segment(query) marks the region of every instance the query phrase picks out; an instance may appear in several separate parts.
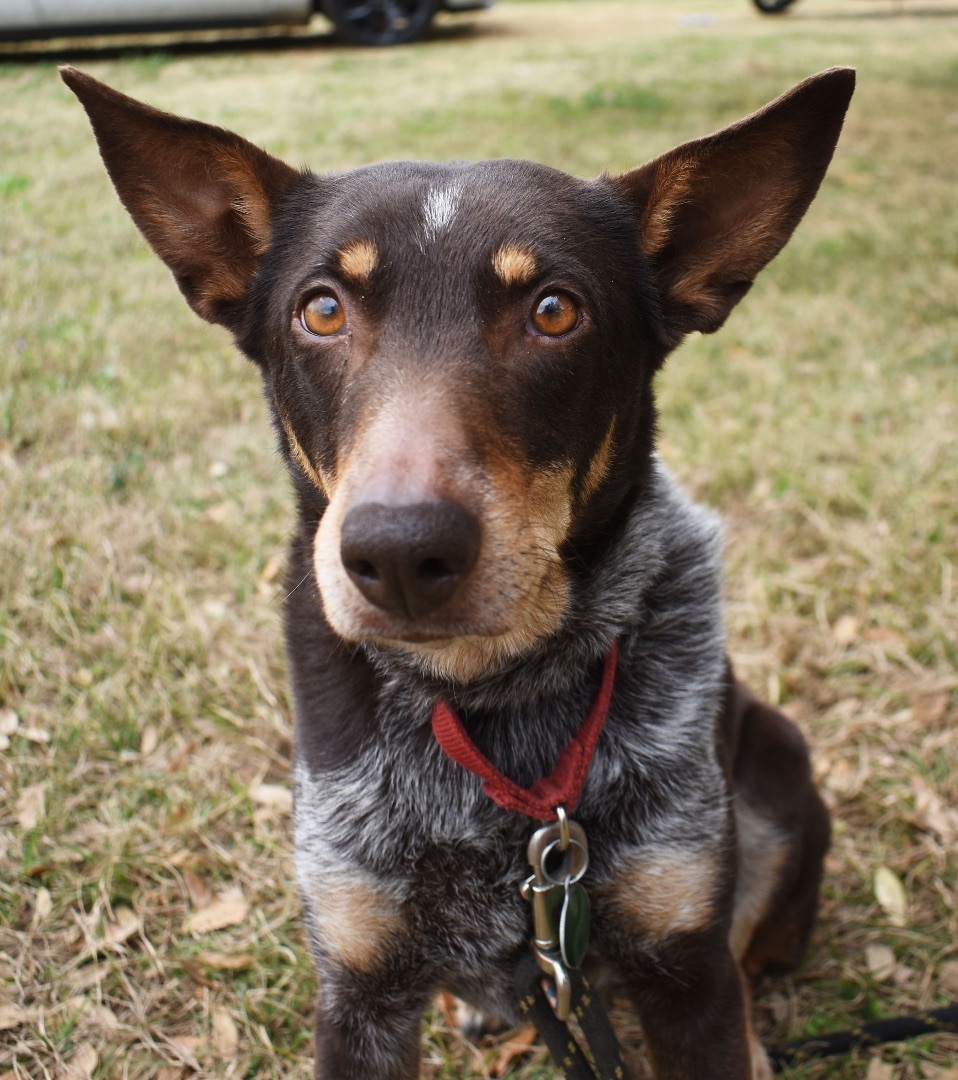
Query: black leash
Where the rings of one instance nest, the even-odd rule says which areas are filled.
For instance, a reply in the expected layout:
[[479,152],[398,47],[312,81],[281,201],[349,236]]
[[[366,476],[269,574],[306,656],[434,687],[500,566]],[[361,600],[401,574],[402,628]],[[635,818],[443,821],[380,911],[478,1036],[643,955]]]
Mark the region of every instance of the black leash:
[[958,1033],[958,1002],[942,1009],[921,1012],[910,1016],[883,1019],[841,1032],[829,1033],[810,1039],[800,1041],[779,1049],[770,1050],[769,1055],[774,1071],[779,1072],[789,1065],[803,1063],[811,1059],[840,1055],[859,1048],[866,1048],[916,1037],[921,1035],[945,1032]]
[[537,1029],[557,1066],[562,1069],[568,1080],[628,1080],[629,1076],[618,1041],[598,995],[581,972],[574,969],[569,971],[572,988],[572,1013],[576,1018],[585,1046],[581,1046],[566,1023],[558,1019],[542,986],[543,974],[531,950],[522,958],[515,972],[515,988],[521,1012]]
[[[579,970],[569,970],[572,987],[572,1011],[578,1022],[585,1045],[580,1045],[566,1023],[558,1019],[542,985],[543,974],[533,953],[529,952],[522,958],[515,972],[515,988],[521,1012],[537,1029],[556,1065],[563,1070],[567,1080],[628,1080],[628,1074],[617,1039],[598,995]],[[958,1002],[942,1009],[925,1011],[904,1017],[886,1018],[844,1031],[829,1033],[768,1051],[774,1073],[814,1059],[846,1054],[853,1050],[901,1041],[923,1035],[946,1032],[958,1033]]]

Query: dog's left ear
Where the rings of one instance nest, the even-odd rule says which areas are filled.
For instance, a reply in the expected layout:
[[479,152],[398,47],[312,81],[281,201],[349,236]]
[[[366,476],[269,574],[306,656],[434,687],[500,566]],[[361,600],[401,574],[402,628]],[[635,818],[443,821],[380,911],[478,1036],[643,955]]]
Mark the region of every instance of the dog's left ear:
[[237,329],[239,306],[249,293],[259,257],[269,247],[275,206],[301,174],[233,133],[217,127],[160,112],[105,85],[82,72],[66,66],[59,73],[86,109],[107,169],[122,202],[156,253],[167,264],[191,307],[204,319]]
[[832,156],[855,84],[854,69],[834,68],[811,77],[753,115],[717,133],[683,145],[637,169],[611,180],[629,199],[638,215],[638,243],[652,265],[660,285],[666,334],[672,347],[689,331],[713,332],[718,329],[750,287],[755,276],[782,248],[814,198]]

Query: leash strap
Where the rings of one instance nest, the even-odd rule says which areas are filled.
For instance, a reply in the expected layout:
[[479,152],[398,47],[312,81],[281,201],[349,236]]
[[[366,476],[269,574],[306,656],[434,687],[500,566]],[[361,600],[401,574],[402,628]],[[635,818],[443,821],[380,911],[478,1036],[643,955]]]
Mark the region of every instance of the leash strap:
[[922,1012],[910,1016],[889,1018],[862,1025],[846,1031],[827,1034],[811,1039],[797,1042],[776,1050],[770,1050],[769,1055],[774,1072],[779,1072],[788,1066],[813,1059],[844,1054],[854,1049],[874,1046],[938,1032],[958,1032],[958,1002],[942,1009]]
[[556,820],[556,807],[561,805],[572,811],[580,797],[598,740],[606,721],[614,684],[618,652],[614,642],[606,657],[599,692],[583,725],[560,755],[553,773],[525,789],[514,783],[489,761],[473,743],[456,713],[443,699],[437,701],[432,714],[432,728],[435,738],[447,756],[481,779],[485,793],[503,809],[518,812],[540,821]]
[[585,1045],[580,1045],[567,1024],[557,1018],[542,985],[542,973],[532,953],[526,953],[515,970],[515,989],[521,1013],[535,1026],[546,1045],[556,1065],[561,1068],[568,1080],[630,1080],[617,1039],[596,992],[582,973],[574,969],[569,972],[572,983],[572,1007]]

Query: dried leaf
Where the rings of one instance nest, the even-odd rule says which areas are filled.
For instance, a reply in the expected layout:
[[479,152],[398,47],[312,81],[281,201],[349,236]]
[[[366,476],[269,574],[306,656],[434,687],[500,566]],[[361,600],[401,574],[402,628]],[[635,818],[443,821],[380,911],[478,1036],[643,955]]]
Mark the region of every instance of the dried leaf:
[[46,744],[50,742],[50,734],[47,730],[35,727],[27,727],[21,731],[22,736],[29,741],[40,744]]
[[194,1036],[177,1036],[169,1040],[171,1047],[184,1059],[188,1062],[195,1061],[198,1050],[207,1045],[206,1040],[200,1037]]
[[90,1080],[99,1062],[99,1057],[94,1047],[88,1043],[84,1043],[77,1050],[67,1064],[64,1076],[73,1080]]
[[882,944],[874,944],[866,947],[865,952],[867,966],[870,973],[875,980],[879,982],[885,981],[895,972],[896,962],[895,954],[889,946]]
[[933,787],[919,776],[913,776],[911,782],[915,800],[915,812],[912,820],[921,829],[935,833],[944,845],[950,847],[958,843],[958,809],[946,807]]
[[215,970],[240,970],[251,966],[255,960],[253,954],[248,952],[231,954],[203,950],[197,953],[197,959],[206,966]]
[[860,620],[853,615],[847,614],[838,618],[832,628],[832,634],[835,641],[842,646],[849,646],[857,639],[860,628]]
[[183,880],[187,890],[191,904],[194,910],[201,910],[210,906],[215,901],[215,895],[207,884],[194,872],[185,868],[182,872]]
[[154,725],[147,725],[142,732],[140,750],[140,754],[144,757],[149,757],[155,750],[158,744],[158,731]]
[[945,693],[939,693],[919,699],[914,705],[912,711],[913,719],[924,726],[932,726],[938,723],[944,718],[949,702],[949,695]]
[[21,792],[16,804],[18,825],[25,830],[31,830],[35,828],[44,811],[45,798],[44,785],[39,783],[25,787]]
[[898,876],[889,868],[881,865],[875,873],[874,882],[874,894],[879,904],[893,925],[900,926],[905,925],[908,902],[904,887]]
[[249,905],[244,899],[240,890],[236,889],[223,894],[207,907],[192,914],[187,921],[186,931],[196,936],[212,932],[242,923],[249,913]]
[[215,1006],[212,1012],[212,1039],[213,1047],[218,1057],[223,1060],[230,1060],[234,1058],[237,1052],[239,1043],[239,1033],[236,1025],[229,1011],[221,1006]]
[[958,996],[958,959],[952,959],[942,963],[938,969],[938,978],[942,988],[953,995]]
[[140,918],[127,906],[118,906],[114,911],[114,921],[104,922],[102,937],[97,948],[106,948],[118,946],[124,943],[141,930]]
[[52,896],[49,890],[41,886],[37,890],[34,902],[34,908],[33,923],[34,927],[39,927],[50,915],[52,911]]
[[271,808],[283,813],[290,813],[292,809],[292,793],[290,789],[282,785],[274,784],[259,784],[250,790],[251,800],[260,805]]
[[11,736],[17,732],[19,725],[19,717],[15,710],[10,708],[0,710],[0,735]]
[[500,1046],[495,1062],[490,1070],[493,1077],[503,1077],[515,1058],[527,1054],[535,1045],[537,1038],[537,1030],[530,1025],[510,1036],[507,1041]]
[[870,1060],[866,1076],[866,1080],[894,1080],[895,1074],[894,1066],[883,1062],[880,1058],[875,1057]]

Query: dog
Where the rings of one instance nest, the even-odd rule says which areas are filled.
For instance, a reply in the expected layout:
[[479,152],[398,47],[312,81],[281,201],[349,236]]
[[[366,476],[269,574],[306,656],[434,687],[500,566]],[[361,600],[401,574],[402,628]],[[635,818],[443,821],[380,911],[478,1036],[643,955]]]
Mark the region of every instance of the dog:
[[[159,112],[67,67],[61,75],[85,107],[118,195],[198,316],[226,327],[260,371],[279,446],[296,490],[297,524],[289,558],[285,629],[296,718],[294,776],[296,865],[320,987],[315,1030],[316,1075],[327,1080],[407,1080],[418,1075],[421,1016],[439,988],[457,995],[485,1017],[516,1022],[512,972],[530,946],[526,846],[535,824],[573,814],[588,836],[593,930],[585,967],[633,999],[657,1080],[764,1080],[771,1071],[748,1015],[751,985],[762,972],[798,965],[813,926],[830,826],[799,730],[734,679],[721,621],[718,520],[682,494],[655,453],[654,375],[686,334],[716,332],[805,214],[830,162],[854,87],[854,71],[837,67],[810,78],[751,116],[622,175],[586,182],[532,162],[384,163],[329,177],[293,169],[226,130]],[[603,697],[603,727],[570,770],[560,767]],[[514,797],[494,802],[496,783],[469,770],[476,761],[500,777]]]

